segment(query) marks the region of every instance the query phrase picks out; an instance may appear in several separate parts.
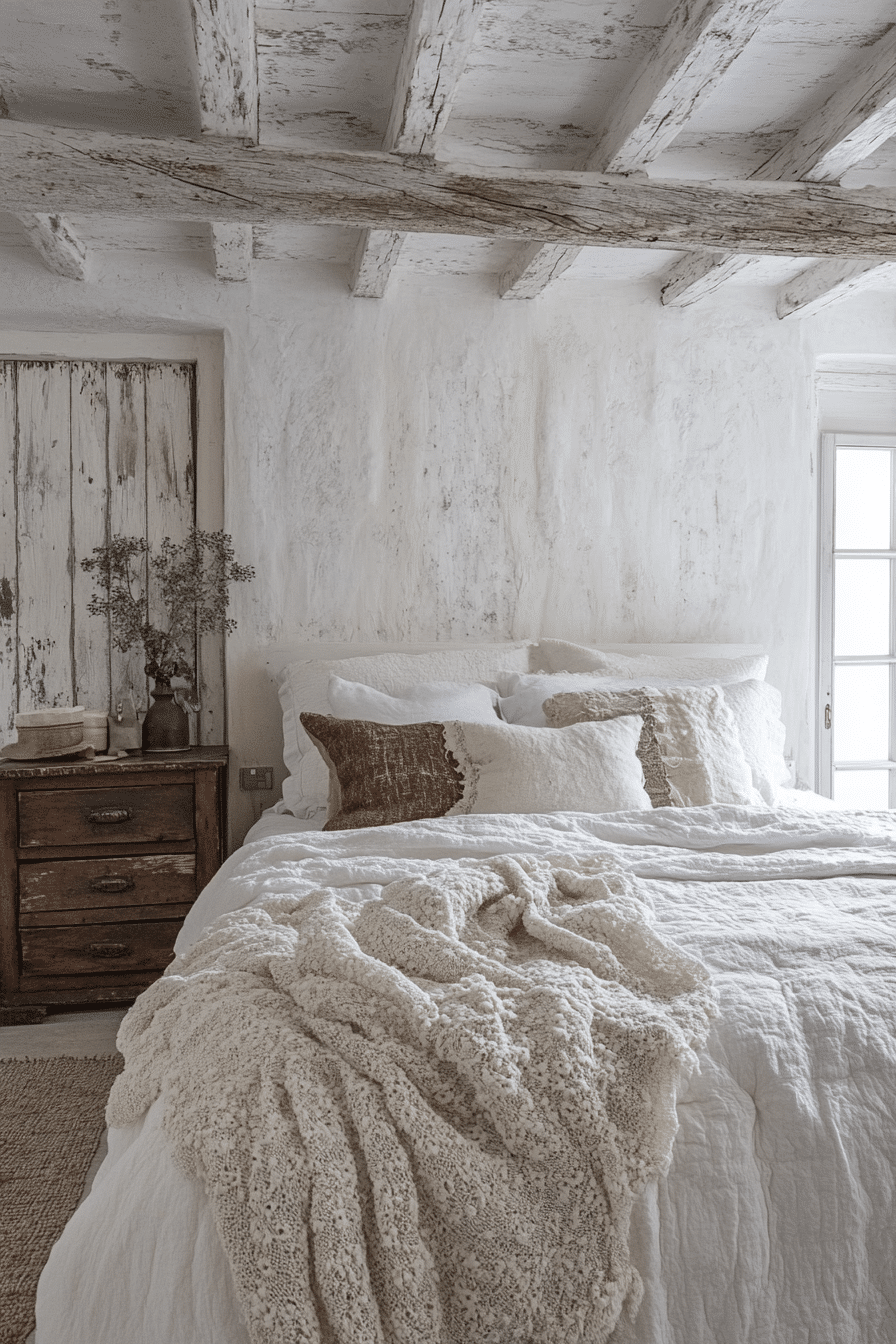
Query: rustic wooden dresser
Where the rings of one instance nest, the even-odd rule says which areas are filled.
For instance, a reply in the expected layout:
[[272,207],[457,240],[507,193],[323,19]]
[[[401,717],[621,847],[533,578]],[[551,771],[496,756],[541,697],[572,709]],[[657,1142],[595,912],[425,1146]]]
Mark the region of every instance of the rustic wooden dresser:
[[0,762],[0,1001],[4,1006],[130,1003],[172,959],[174,940],[193,901],[224,859],[227,749],[207,747],[169,754],[127,756],[118,760],[45,763]]

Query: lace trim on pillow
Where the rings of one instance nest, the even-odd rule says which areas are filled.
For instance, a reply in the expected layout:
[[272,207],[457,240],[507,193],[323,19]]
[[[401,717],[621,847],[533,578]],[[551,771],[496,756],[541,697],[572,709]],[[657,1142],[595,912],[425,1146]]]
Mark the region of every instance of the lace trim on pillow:
[[478,797],[481,772],[479,764],[474,760],[468,747],[462,723],[458,721],[448,721],[443,724],[443,732],[446,755],[450,764],[459,776],[462,787],[461,798],[449,810],[445,815],[459,815],[473,813]]
[[561,693],[544,702],[543,711],[552,727],[561,728],[577,723],[592,721],[602,722],[615,718],[638,714],[643,718],[643,725],[636,752],[644,773],[644,787],[654,808],[675,805],[657,735],[656,708],[642,687],[630,691],[608,692],[585,691]]

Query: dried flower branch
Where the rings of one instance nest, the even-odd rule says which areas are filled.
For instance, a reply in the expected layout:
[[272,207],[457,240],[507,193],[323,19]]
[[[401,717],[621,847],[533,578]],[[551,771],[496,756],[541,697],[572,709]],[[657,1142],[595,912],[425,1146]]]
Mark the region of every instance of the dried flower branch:
[[[195,684],[195,672],[186,651],[200,634],[234,629],[237,622],[227,617],[230,583],[250,581],[254,576],[254,568],[236,563],[231,537],[222,531],[208,533],[194,527],[180,544],[164,538],[158,555],[152,555],[146,539],[116,536],[105,546],[94,548],[92,557],[81,560],[82,569],[94,574],[100,591],[93,594],[87,608],[90,614],[109,617],[114,646],[123,652],[142,645],[146,656],[145,673],[158,682],[181,676]],[[150,620],[149,582],[150,568],[167,618],[166,629]]]

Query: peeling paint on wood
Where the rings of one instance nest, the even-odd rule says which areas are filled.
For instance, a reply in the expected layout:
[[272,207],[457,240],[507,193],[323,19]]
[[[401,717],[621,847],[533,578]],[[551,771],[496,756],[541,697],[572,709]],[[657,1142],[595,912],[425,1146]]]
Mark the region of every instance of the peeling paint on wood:
[[258,85],[253,0],[190,0],[198,67],[203,130],[212,134],[239,136],[254,142],[258,140]]
[[0,167],[8,199],[15,209],[26,208],[51,188],[67,208],[71,201],[129,212],[249,222],[290,218],[303,222],[336,222],[397,232],[453,233],[588,245],[718,249],[766,255],[896,256],[896,205],[887,193],[850,191],[821,184],[668,182],[591,174],[505,170],[488,175],[418,159],[369,154],[320,155],[236,146],[227,142],[154,141],[92,132],[55,130],[0,121]]
[[17,367],[17,412],[16,531],[18,547],[18,709],[73,704],[71,564],[70,370],[68,364],[45,361],[20,362]]
[[15,364],[10,361],[0,361],[0,746],[15,739],[14,724],[17,677],[17,562],[15,476],[16,442],[16,409]]
[[107,458],[108,408],[104,365],[86,361],[71,363],[72,534],[73,538],[72,596],[74,632],[74,674],[75,702],[96,710],[108,710],[110,699],[109,625],[106,618],[89,615],[87,607],[95,587],[93,576],[83,571],[80,561],[106,542],[109,507],[109,488]]
[[782,319],[793,316],[807,316],[841,299],[877,284],[886,275],[889,279],[896,275],[896,263],[846,262],[837,260],[818,263],[794,279],[779,292],[776,308],[778,317]]
[[[138,705],[146,705],[147,685],[141,653],[122,654],[111,648],[108,622],[86,611],[96,582],[79,564],[113,533],[148,537],[156,544],[166,535],[181,539],[195,517],[195,369],[192,363],[63,361],[0,361],[0,740],[13,740],[15,710],[54,704],[79,703],[106,710],[115,696],[130,693]],[[223,690],[210,675],[210,695],[217,705]],[[215,650],[216,636],[209,643],[209,657],[214,662]]]
[[87,249],[67,219],[60,214],[27,214],[19,216],[19,220],[34,247],[49,270],[65,278],[82,281],[88,276],[88,256]]

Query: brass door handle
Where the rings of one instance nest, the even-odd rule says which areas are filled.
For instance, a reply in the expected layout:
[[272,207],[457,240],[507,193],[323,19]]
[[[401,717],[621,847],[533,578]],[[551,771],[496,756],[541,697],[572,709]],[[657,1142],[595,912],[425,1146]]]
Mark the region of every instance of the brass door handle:
[[88,821],[97,824],[118,824],[126,821],[131,818],[131,813],[129,809],[121,808],[119,809],[107,809],[91,812],[87,814]]
[[122,943],[113,943],[92,943],[88,945],[88,952],[91,956],[101,958],[114,958],[123,957],[131,953],[132,950],[130,946]]
[[135,888],[134,879],[110,876],[96,878],[89,883],[89,890],[100,892],[123,892]]

